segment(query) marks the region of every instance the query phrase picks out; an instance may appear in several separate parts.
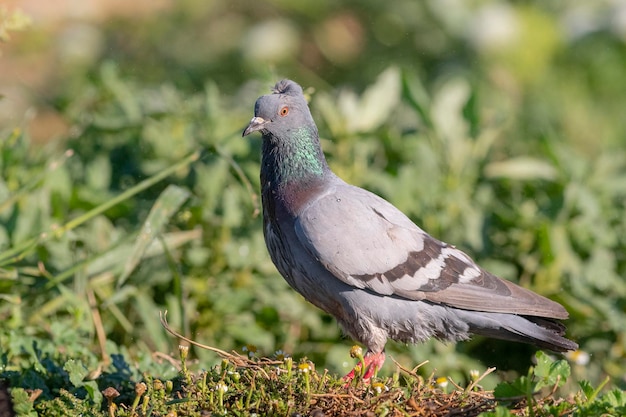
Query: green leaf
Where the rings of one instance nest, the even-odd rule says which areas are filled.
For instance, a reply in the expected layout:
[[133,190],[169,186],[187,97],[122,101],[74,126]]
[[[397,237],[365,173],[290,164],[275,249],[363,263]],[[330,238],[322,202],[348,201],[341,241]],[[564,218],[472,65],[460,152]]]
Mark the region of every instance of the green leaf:
[[93,402],[96,406],[100,406],[103,400],[103,396],[98,386],[96,381],[87,381],[82,385],[87,392],[89,397]]
[[485,168],[485,175],[489,178],[503,178],[515,180],[554,180],[557,176],[557,170],[549,163],[536,158],[520,156],[503,161],[490,162]]
[[539,380],[536,385],[536,389],[548,386],[553,387],[556,383],[560,387],[565,383],[570,374],[570,365],[563,359],[556,361],[542,351],[538,351],[536,354],[537,364],[534,370],[534,374]]
[[598,387],[594,389],[590,382],[584,380],[579,382],[579,386],[580,385],[587,399],[587,403],[590,403],[594,401],[602,390],[610,380],[610,378],[608,375],[604,380],[604,381],[600,383]]
[[346,119],[347,130],[349,133],[366,132],[373,130],[378,127],[387,120],[393,110],[398,104],[401,92],[401,86],[400,71],[395,67],[390,67],[380,74],[376,82],[366,89],[360,99],[352,92],[344,91],[338,98],[339,106]]
[[507,400],[516,398],[521,397],[526,397],[528,393],[532,393],[534,389],[532,381],[526,376],[521,376],[512,382],[503,382],[497,385],[494,390],[494,395],[496,399],[503,400]]
[[622,408],[626,407],[626,393],[621,390],[616,388],[610,391],[602,396],[602,400],[607,403],[612,407],[618,408]]
[[65,364],[63,368],[68,374],[70,381],[74,387],[81,387],[85,389],[90,400],[94,402],[96,405],[100,405],[103,399],[102,393],[100,391],[96,381],[85,381],[85,378],[90,371],[84,366],[82,362],[78,360],[70,359]]
[[13,405],[13,409],[18,416],[23,417],[37,417],[37,413],[33,407],[33,403],[30,399],[29,394],[22,388],[11,388],[11,394]]
[[70,381],[75,387],[79,387],[84,385],[83,381],[85,377],[88,373],[88,369],[84,366],[82,362],[78,360],[70,359],[65,364],[63,368],[68,374]]
[[430,128],[432,128],[432,122],[430,114],[430,109],[431,99],[422,81],[411,71],[403,71],[403,84],[407,98],[412,106],[413,106],[420,116],[423,122]]
[[117,283],[118,287],[121,287],[139,263],[151,242],[161,233],[164,227],[181,206],[189,197],[189,192],[186,190],[174,185],[169,185],[161,194],[153,206],[132,249],[132,253],[125,265],[124,270]]
[[594,400],[595,394],[595,390],[589,381],[585,380],[581,380],[580,382],[579,380],[579,386],[580,386],[583,393],[589,402]]

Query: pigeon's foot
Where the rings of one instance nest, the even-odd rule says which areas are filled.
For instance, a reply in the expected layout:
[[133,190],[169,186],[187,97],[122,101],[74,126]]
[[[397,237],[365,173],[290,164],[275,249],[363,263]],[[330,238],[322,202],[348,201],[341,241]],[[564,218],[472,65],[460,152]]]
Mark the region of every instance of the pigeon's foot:
[[[377,372],[382,366],[386,360],[385,352],[383,351],[375,353],[368,350],[364,357],[362,362],[360,362],[343,378],[347,383],[348,386],[356,376],[362,374],[362,380],[367,382],[374,376],[376,376]],[[363,367],[365,370],[363,373]]]

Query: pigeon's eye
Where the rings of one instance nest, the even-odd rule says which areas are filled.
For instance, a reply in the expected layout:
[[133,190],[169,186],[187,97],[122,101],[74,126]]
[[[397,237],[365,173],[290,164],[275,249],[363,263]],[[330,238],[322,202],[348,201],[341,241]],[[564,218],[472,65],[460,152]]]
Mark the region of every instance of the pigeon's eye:
[[289,107],[285,106],[281,108],[279,112],[279,115],[283,117],[287,115],[289,112]]

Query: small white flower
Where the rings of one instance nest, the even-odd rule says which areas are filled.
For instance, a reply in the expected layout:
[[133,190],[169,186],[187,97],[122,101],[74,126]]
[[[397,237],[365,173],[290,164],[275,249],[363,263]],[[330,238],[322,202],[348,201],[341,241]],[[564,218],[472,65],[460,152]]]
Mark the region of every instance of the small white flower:
[[305,362],[298,365],[298,371],[305,374],[312,370],[312,366],[307,362]]
[[258,350],[256,346],[251,344],[249,344],[244,346],[243,345],[242,350],[243,352],[247,352],[249,357],[251,358],[254,357]]
[[226,384],[222,383],[217,383],[215,387],[215,388],[216,391],[220,391],[224,393],[225,393],[228,391],[228,387]]
[[389,391],[389,388],[384,384],[380,382],[375,382],[377,383],[372,384],[372,387],[377,394],[381,394],[384,391]]
[[578,365],[583,365],[583,366],[588,364],[590,360],[590,356],[587,352],[580,350],[574,350],[576,351],[571,351],[566,353],[566,358]]
[[284,360],[290,356],[290,355],[283,351],[284,350],[278,349],[280,350],[275,351],[274,355],[277,360]]

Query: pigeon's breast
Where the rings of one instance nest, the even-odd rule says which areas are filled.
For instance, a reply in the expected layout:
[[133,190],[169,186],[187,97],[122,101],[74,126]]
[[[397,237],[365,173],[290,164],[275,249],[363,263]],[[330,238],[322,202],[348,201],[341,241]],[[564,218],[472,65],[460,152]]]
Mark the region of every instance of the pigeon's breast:
[[321,180],[312,180],[308,181],[298,181],[288,182],[282,185],[277,193],[278,199],[277,203],[283,205],[286,212],[296,218],[306,207],[331,191],[327,185]]
[[311,195],[290,202],[272,195],[273,196],[264,195],[263,200],[272,200],[264,202],[264,235],[269,254],[273,262],[288,284],[297,291],[306,299],[319,308],[336,317],[340,322],[347,320],[341,294],[351,291],[352,287],[337,279],[300,243],[295,231],[295,224],[297,216],[292,213],[316,198]]

